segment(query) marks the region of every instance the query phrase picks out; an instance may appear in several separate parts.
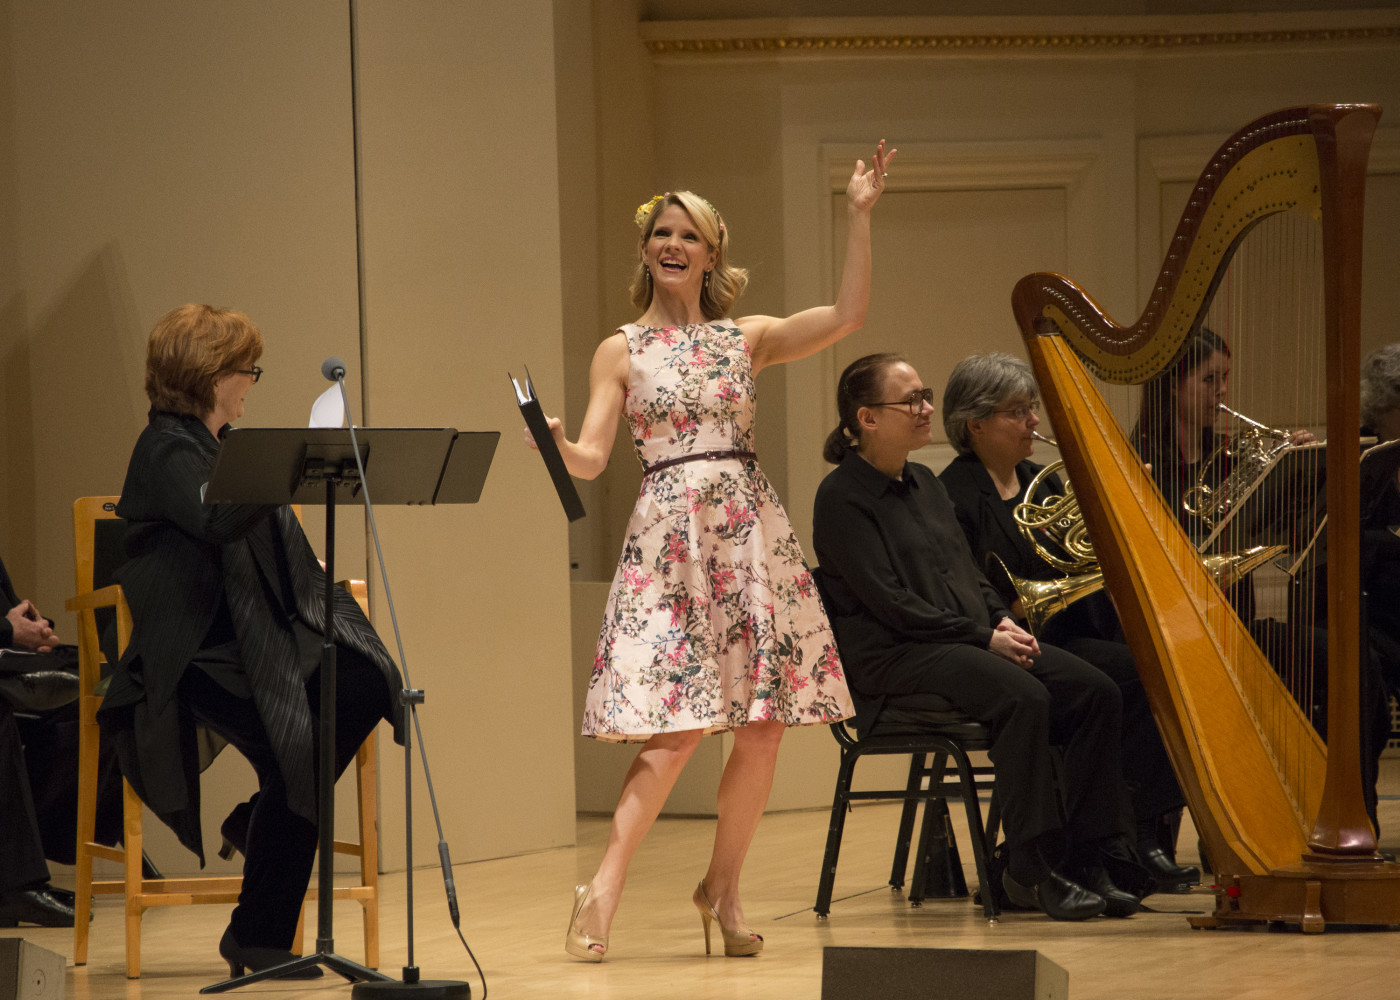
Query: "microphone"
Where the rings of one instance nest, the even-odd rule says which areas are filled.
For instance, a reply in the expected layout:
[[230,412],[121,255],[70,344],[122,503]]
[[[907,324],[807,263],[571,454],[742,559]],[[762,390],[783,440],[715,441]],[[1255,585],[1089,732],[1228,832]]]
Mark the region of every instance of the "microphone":
[[338,381],[344,378],[346,374],[345,364],[339,357],[333,356],[324,360],[321,369],[322,375],[328,380],[334,382]]

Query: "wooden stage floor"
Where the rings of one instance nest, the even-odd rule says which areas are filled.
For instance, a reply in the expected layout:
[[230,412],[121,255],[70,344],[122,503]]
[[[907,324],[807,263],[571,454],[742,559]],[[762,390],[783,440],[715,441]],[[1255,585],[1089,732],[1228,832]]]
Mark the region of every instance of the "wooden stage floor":
[[[604,964],[579,963],[562,952],[562,940],[575,881],[591,875],[606,839],[606,818],[580,817],[578,847],[458,866],[455,873],[461,903],[463,932],[485,969],[491,996],[502,998],[724,998],[732,1000],[795,1000],[820,997],[822,950],[826,945],[1035,949],[1068,970],[1073,1000],[1228,997],[1232,1000],[1367,1000],[1400,996],[1400,936],[1393,932],[1334,932],[1318,936],[1264,931],[1196,931],[1187,926],[1186,914],[1210,909],[1209,892],[1148,898],[1152,910],[1127,919],[1065,924],[1036,915],[1010,914],[990,927],[970,900],[928,902],[917,910],[886,885],[898,805],[868,803],[849,816],[831,918],[821,922],[811,912],[826,830],[825,811],[771,814],[760,828],[745,874],[745,909],[768,947],[760,958],[707,957],[690,893],[704,868],[713,827],[708,820],[664,819],[657,824],[636,859]],[[142,979],[125,980],[120,901],[106,896],[96,902],[89,965],[68,969],[68,1000],[153,1000],[190,996],[225,973],[216,951],[229,908],[217,905],[151,910],[144,918]],[[477,1000],[482,986],[448,919],[438,872],[428,868],[416,876],[416,959],[425,979],[467,979]],[[405,879],[399,874],[384,877],[382,970],[397,977],[406,958]],[[1400,843],[1400,761],[1386,760],[1382,788],[1383,845]],[[242,994],[349,998],[349,986],[336,977],[305,984],[255,984]],[[357,905],[336,904],[336,942],[339,953],[358,961],[363,957]],[[72,931],[24,927],[0,931],[72,957]],[[1183,860],[1195,861],[1195,833],[1185,830],[1181,841]],[[968,884],[977,882],[966,849]]]

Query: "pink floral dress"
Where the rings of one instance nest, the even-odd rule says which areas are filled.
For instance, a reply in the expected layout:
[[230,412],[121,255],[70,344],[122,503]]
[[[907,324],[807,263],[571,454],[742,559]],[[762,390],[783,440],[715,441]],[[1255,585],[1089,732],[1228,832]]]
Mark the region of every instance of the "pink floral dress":
[[[830,723],[854,714],[830,627],[788,519],[777,496],[753,458],[723,457],[677,463],[647,474],[631,517],[600,634],[583,718],[583,734],[608,741],[642,741],[657,733],[685,730],[724,731],[758,720],[780,720],[789,725]],[[642,467],[701,452],[754,451],[754,383],[747,341],[730,319],[679,328],[623,327],[630,356],[625,412]]]

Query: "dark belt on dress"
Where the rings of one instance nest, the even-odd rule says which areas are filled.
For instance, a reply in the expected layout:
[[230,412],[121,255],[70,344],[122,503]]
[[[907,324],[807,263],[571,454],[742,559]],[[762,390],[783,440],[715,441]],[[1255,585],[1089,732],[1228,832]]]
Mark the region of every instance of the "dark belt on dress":
[[725,450],[712,450],[703,452],[694,453],[659,462],[648,467],[644,473],[644,477],[672,466],[695,461],[726,459],[730,458],[743,459],[756,459],[756,454],[751,451]]

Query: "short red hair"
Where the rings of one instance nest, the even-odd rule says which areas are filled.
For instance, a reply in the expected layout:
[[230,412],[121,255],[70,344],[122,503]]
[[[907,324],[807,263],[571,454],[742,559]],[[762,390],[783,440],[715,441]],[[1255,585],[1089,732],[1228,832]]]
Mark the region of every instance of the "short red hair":
[[145,386],[152,408],[204,418],[213,410],[215,403],[215,383],[220,375],[251,367],[261,356],[264,344],[260,333],[244,313],[198,304],[188,304],[172,310],[158,320],[149,336]]

